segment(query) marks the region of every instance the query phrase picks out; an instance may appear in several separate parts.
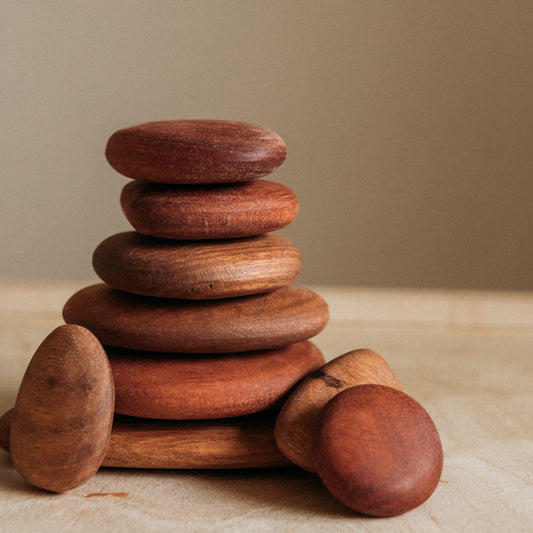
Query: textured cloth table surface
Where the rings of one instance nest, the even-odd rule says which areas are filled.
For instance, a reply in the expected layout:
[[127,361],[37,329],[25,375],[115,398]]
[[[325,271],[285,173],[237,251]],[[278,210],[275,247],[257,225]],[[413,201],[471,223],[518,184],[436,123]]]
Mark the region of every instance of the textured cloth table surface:
[[[332,498],[316,476],[295,468],[272,470],[230,471],[173,471],[102,469],[84,485],[58,496],[32,488],[18,476],[7,453],[0,451],[0,531],[270,531],[274,532],[353,531],[465,531],[532,531],[533,515],[533,294],[314,288],[330,303],[332,319],[324,331],[314,339],[328,360],[355,348],[370,347],[387,359],[407,393],[424,405],[440,432],[444,450],[444,470],[437,490],[423,506],[396,518],[374,519],[356,515]],[[0,287],[0,408],[2,413],[13,405],[19,384],[33,351],[51,330],[61,323],[61,305],[81,283],[25,283],[1,282]]]

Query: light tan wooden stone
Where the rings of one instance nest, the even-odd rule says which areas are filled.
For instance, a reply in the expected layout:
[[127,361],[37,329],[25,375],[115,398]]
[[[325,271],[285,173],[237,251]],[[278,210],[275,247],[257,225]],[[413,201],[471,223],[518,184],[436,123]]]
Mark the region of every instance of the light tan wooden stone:
[[177,354],[159,354],[107,348],[109,358],[114,378],[116,394],[115,409],[117,413],[131,416],[160,419],[179,419],[184,420],[224,418],[240,416],[279,407],[290,391],[301,379],[323,365],[324,357],[318,348],[309,340],[272,350],[248,352],[234,354],[189,356]]

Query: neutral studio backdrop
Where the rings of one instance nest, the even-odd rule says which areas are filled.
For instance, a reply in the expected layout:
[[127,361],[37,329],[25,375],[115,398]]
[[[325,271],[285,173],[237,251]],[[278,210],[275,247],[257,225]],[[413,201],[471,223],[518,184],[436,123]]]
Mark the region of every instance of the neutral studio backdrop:
[[127,180],[112,170],[103,157],[106,140],[115,130],[143,121],[180,118],[221,118],[259,123],[278,132],[288,144],[288,160],[270,179],[285,182],[301,199],[298,219],[283,232],[300,247],[304,261],[300,284],[369,286],[533,290],[533,2],[506,0],[399,1],[349,0],[166,0],[152,1],[0,0],[0,90],[1,246],[0,279],[92,279],[91,254],[98,243],[111,234],[130,229],[119,207],[119,193]]

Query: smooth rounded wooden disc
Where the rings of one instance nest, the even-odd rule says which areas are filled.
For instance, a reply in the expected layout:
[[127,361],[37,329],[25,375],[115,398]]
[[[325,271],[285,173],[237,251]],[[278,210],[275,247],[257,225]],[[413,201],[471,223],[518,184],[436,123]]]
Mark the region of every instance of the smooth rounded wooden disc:
[[146,123],[122,129],[114,133],[108,141],[105,154],[110,165],[121,174],[134,179],[162,183],[226,183],[250,181],[271,173],[283,163],[287,152],[285,144],[279,135],[268,129],[258,125],[242,122],[219,120],[171,120]]
[[102,466],[112,467],[183,469],[226,469],[286,467],[292,465],[277,449],[273,436],[274,414],[268,413],[253,415],[229,419],[183,421],[143,419],[116,415],[108,450]]
[[[278,411],[267,411],[251,415],[227,419],[183,421],[145,419],[116,415],[114,420],[108,448],[101,466],[125,468],[176,469],[217,469],[268,468],[286,467],[293,465],[278,450],[273,437],[274,421]],[[9,452],[9,441],[10,421],[12,409],[0,417],[0,447]]]
[[383,357],[370,349],[357,349],[344,354],[330,361],[302,381],[292,393],[279,414],[275,427],[275,436],[278,447],[283,454],[294,463],[306,470],[316,472],[313,451],[313,436],[321,416],[322,410],[329,400],[342,391],[353,386],[371,383],[385,385],[401,390],[401,386],[393,372]]
[[143,234],[155,237],[190,240],[246,237],[278,230],[290,224],[298,213],[298,199],[292,190],[282,184],[265,180],[258,180],[252,182],[233,184],[209,185],[170,185],[136,181],[132,181],[125,185],[121,194],[121,206],[126,217],[135,230]]
[[63,325],[54,330],[40,345],[30,362],[22,381],[12,414],[9,446],[15,468],[23,478],[33,485],[50,491],[61,492],[77,487],[94,475],[103,460],[109,441],[112,426],[114,393],[113,380],[107,356],[97,339],[87,329],[74,325]]
[[115,409],[117,413],[136,417],[180,420],[225,418],[249,414],[278,406],[296,383],[323,364],[324,358],[319,349],[308,340],[273,350],[248,352],[235,354],[186,356],[178,354],[162,354],[113,349],[108,347],[107,351],[114,377],[116,394]]
[[131,349],[162,352],[211,353],[225,353],[276,348],[313,337],[325,327],[329,317],[327,304],[319,295],[306,288],[289,286],[268,293],[209,301],[176,300],[135,295],[114,289],[105,284],[97,284],[82,289],[73,295],[64,306],[63,315],[66,322],[85,326],[95,334],[103,344]]
[[315,438],[315,458],[319,475],[330,492],[343,503],[357,512],[373,516],[396,516],[417,507],[430,497],[439,482],[443,465],[443,453],[440,438],[433,422],[423,407],[411,397],[396,389],[380,385],[361,385],[341,392],[326,405]]
[[93,268],[102,280],[115,288],[141,295],[188,299],[215,299],[255,294],[270,291],[291,284],[299,274],[302,262],[298,248],[289,240],[277,234],[266,234],[246,238],[196,242],[186,241],[173,241],[145,236],[133,231],[114,235],[103,241],[96,249],[93,255]]

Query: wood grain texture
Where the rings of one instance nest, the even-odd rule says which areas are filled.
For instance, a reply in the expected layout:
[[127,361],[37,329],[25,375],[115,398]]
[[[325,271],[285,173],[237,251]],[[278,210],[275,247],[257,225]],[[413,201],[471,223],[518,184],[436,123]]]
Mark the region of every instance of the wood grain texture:
[[226,418],[249,414],[280,406],[290,391],[301,379],[321,366],[324,362],[323,354],[311,341],[304,341],[273,350],[248,352],[238,354],[185,356],[178,354],[161,354],[106,348],[113,373],[116,392],[115,409],[117,413],[137,417],[181,420]]
[[[104,467],[163,469],[226,469],[287,467],[293,465],[279,451],[275,443],[273,434],[276,411],[272,410],[251,415],[228,419],[183,421],[154,420],[115,415],[108,448],[102,463]],[[0,419],[0,447],[9,453],[9,435],[12,410],[8,410]]]
[[149,236],[173,239],[188,239],[193,240],[204,239],[237,238],[261,234],[278,230],[290,224],[296,217],[298,210],[298,198],[291,189],[282,184],[266,180],[257,180],[251,182],[235,184],[207,185],[173,185],[136,181],[129,182],[122,190],[120,201],[125,216],[136,231]]
[[439,435],[431,418],[421,405],[403,392],[381,385],[360,385],[341,392],[331,400],[324,409],[314,442],[315,459],[320,477],[330,492],[343,503],[357,512],[373,516],[395,516],[408,511],[420,505],[430,497],[439,482],[443,465],[443,453]]
[[232,419],[181,421],[143,419],[116,415],[109,447],[102,466],[111,467],[174,469],[229,469],[286,467],[292,465],[277,449],[273,436],[273,430],[275,413],[266,412]]
[[57,328],[42,342],[29,363],[19,390],[12,415],[9,446],[15,468],[23,478],[33,485],[54,492],[62,492],[83,484],[97,471],[104,457],[109,442],[113,416],[114,390],[110,366],[103,348],[94,336],[84,328],[73,325],[64,325]]
[[93,268],[100,278],[114,288],[133,293],[150,296],[187,299],[216,299],[262,293],[291,284],[299,274],[302,262],[299,250],[290,240],[275,234],[267,234],[244,238],[194,242],[153,238],[131,231],[114,235],[104,240],[96,249],[93,255]]
[[278,447],[282,453],[294,463],[304,469],[312,472],[316,472],[313,450],[313,437],[319,422],[324,407],[330,399],[342,391],[357,385],[368,384],[379,384],[389,386],[401,390],[401,386],[389,365],[381,355],[369,349],[358,349],[346,353],[330,361],[302,381],[292,393],[279,414],[275,427],[275,436]]
[[131,349],[162,352],[211,353],[226,353],[277,348],[313,337],[326,326],[329,316],[327,304],[319,295],[306,288],[289,286],[267,293],[220,300],[198,301],[157,298],[135,295],[113,289],[105,284],[96,284],[80,290],[67,301],[63,309],[63,315],[66,322],[85,326],[95,334],[103,344]]
[[279,135],[268,129],[258,125],[242,122],[219,120],[169,120],[146,123],[122,129],[114,133],[108,141],[105,154],[108,161],[115,170],[132,179],[162,183],[218,183],[245,182],[267,175],[279,167],[285,159],[287,151],[285,144]]

